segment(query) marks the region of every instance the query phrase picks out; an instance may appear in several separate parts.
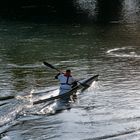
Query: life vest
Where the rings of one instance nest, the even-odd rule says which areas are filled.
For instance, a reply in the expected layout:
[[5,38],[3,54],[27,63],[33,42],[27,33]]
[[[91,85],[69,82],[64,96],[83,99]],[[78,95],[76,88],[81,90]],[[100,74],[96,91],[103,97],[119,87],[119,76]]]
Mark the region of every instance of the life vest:
[[60,74],[58,77],[58,81],[59,80],[61,85],[70,85],[75,81],[71,75],[64,74]]

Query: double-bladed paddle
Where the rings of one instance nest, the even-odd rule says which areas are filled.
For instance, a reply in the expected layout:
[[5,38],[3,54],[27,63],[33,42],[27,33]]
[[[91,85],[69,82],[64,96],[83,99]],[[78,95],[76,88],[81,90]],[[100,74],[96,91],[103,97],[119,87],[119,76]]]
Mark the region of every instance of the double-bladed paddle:
[[[55,70],[59,72],[62,72],[60,70],[54,67],[54,66],[47,62],[43,62],[44,65]],[[88,85],[84,84],[80,83],[82,82],[76,81],[78,83],[84,87],[88,87]]]

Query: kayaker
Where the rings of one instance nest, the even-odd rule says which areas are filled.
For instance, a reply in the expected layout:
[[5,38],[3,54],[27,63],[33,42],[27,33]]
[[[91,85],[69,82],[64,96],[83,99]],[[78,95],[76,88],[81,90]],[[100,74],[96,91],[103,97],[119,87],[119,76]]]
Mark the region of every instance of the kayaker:
[[62,72],[61,74],[61,72],[56,75],[55,78],[56,79],[58,79],[60,83],[60,95],[65,93],[71,90],[72,88],[73,87],[77,85],[77,84],[76,80],[72,77],[71,72],[72,71],[68,69],[68,71],[67,69],[65,73]]

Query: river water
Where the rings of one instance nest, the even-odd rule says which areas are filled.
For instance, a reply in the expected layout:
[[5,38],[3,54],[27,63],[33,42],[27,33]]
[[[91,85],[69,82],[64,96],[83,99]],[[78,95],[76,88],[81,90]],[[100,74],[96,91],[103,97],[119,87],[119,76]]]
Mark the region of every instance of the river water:
[[[119,24],[114,22],[107,24],[92,24],[87,25],[75,24],[51,24],[26,22],[4,21],[0,23],[0,127],[0,138],[3,140],[44,140],[48,139],[57,140],[99,140],[103,139],[114,140],[138,140],[140,136],[140,67],[139,69],[140,61],[140,23],[131,23]],[[48,93],[53,92],[59,88],[58,83],[54,78],[56,71],[45,67],[42,63],[43,61],[47,61],[63,71],[68,68],[72,70],[73,76],[77,79],[82,79],[94,75],[99,74],[99,78],[98,82],[93,83],[92,87],[82,93],[78,94],[78,98],[75,103],[71,103],[71,108],[64,109],[62,105],[58,105],[57,102],[51,103],[45,103],[36,105],[32,105],[32,101],[41,99],[46,97]],[[62,107],[63,111],[55,112],[59,107]],[[46,111],[49,106],[50,112]]]
[[[82,25],[78,24],[70,25],[56,25],[40,24],[20,22],[5,22],[0,22],[0,97],[0,122],[1,126],[0,130],[1,134],[1,139],[24,140],[34,139],[39,140],[51,139],[55,140],[60,139],[78,140],[103,139],[113,139],[118,140],[125,139],[130,140],[135,139],[139,139],[140,135],[140,85],[140,73],[139,69],[140,61],[140,39],[139,41],[140,28],[139,24],[124,24],[90,25]],[[30,101],[38,99],[40,93],[44,99],[48,91],[54,89],[58,88],[58,83],[54,78],[54,76],[57,72],[42,65],[43,60],[49,62],[58,68],[62,70],[69,68],[71,69],[75,78],[80,79],[88,77],[92,75],[99,74],[99,81],[95,83],[92,88],[83,92],[78,95],[78,99],[72,105],[71,109],[56,113],[54,111],[52,116],[44,111],[47,106],[46,104],[32,105]],[[2,101],[2,97],[8,98]],[[15,96],[14,98],[10,98],[10,96]]]

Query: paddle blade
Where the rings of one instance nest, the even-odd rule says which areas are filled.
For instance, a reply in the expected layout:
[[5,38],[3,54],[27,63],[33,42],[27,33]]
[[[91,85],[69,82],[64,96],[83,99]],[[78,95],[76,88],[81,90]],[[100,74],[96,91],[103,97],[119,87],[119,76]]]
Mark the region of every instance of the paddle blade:
[[52,65],[46,62],[43,62],[43,64],[53,69],[55,69]]
[[46,62],[43,62],[43,64],[50,68],[54,69],[58,71],[60,71],[52,65]]

